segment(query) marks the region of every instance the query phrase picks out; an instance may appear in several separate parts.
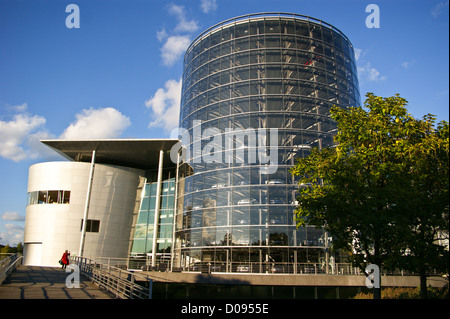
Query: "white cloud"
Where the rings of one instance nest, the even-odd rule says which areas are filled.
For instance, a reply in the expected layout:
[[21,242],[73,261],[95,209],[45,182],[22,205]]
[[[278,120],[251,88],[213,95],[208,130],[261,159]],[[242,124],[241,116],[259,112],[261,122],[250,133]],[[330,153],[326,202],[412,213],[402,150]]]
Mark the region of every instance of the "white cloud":
[[[43,129],[46,122],[46,118],[36,115],[31,115],[27,113],[16,114],[11,121],[0,121],[0,156],[17,162],[29,158],[33,158],[37,156],[34,152],[30,152],[30,143],[33,144],[33,140],[28,137],[37,135],[44,136],[49,134]],[[24,109],[23,107],[16,109]]]
[[168,35],[164,27],[163,29],[157,32],[157,38],[159,42],[160,40],[160,42],[164,40]]
[[198,30],[199,28],[197,21],[193,20],[187,20],[186,16],[185,15],[186,10],[185,10],[184,6],[174,5],[176,4],[171,4],[168,9],[170,14],[175,16],[178,20],[178,23],[174,30],[177,32],[194,32]]
[[24,227],[19,225],[13,224],[3,224],[6,229],[6,231],[0,233],[0,237],[2,240],[2,242],[12,245],[18,244],[19,242],[23,242],[24,234]]
[[405,69],[407,69],[416,62],[414,61],[416,60],[409,60],[411,61],[406,61],[402,63],[402,67]]
[[449,7],[449,0],[446,1],[442,1],[436,4],[431,10],[431,15],[435,18],[439,17],[444,10],[447,10],[444,8]]
[[159,88],[151,98],[145,102],[146,107],[152,110],[153,114],[153,121],[149,125],[149,127],[161,127],[168,131],[172,130],[173,128],[177,127],[178,123],[179,112],[181,97],[181,79],[177,80],[168,80],[165,84],[164,88]]
[[161,49],[161,56],[163,60],[164,65],[171,66],[183,55],[190,44],[191,40],[190,40],[189,36],[170,36],[165,43]]
[[33,133],[27,136],[27,144],[29,148],[28,152],[29,158],[35,159],[41,157],[47,158],[51,158],[55,156],[55,152],[51,149],[39,141],[43,140],[56,138],[54,137],[56,136],[46,131],[38,131],[40,132]]
[[161,42],[165,41],[161,49],[161,57],[164,65],[171,66],[183,55],[190,44],[192,33],[199,30],[199,26],[197,20],[189,20],[186,16],[186,10],[183,6],[172,4],[168,6],[168,13],[175,17],[176,25],[173,30],[168,31],[164,28],[156,33],[157,39]]
[[2,215],[2,219],[4,220],[13,221],[24,221],[25,219],[25,217],[16,212],[6,212]]
[[81,110],[83,111],[76,115],[76,121],[68,126],[59,138],[63,139],[100,139],[115,138],[119,137],[126,128],[131,124],[130,119],[114,108],[109,107],[107,108],[93,109],[93,108]]
[[[23,112],[19,114],[15,114],[10,121],[0,120],[0,156],[17,162],[28,159],[34,159],[40,157],[54,157],[55,153],[40,142],[42,140],[56,138],[54,134],[49,133],[45,127],[46,121],[44,117],[37,115],[33,115],[26,112],[27,104],[25,103],[21,105],[9,107],[11,110]],[[130,124],[130,119],[122,114],[114,108],[92,109],[87,109],[76,115],[76,121],[68,126],[59,138],[66,139],[114,138],[117,138]]]
[[379,82],[387,80],[387,76],[381,74],[379,70],[372,66],[371,62],[369,62],[367,56],[371,51],[367,49],[354,48],[355,55],[355,59],[357,63],[357,67],[358,77],[360,85],[369,82]]
[[361,55],[362,51],[362,49],[355,48],[354,50],[355,56],[355,60],[358,61]]
[[28,106],[28,104],[26,103],[22,103],[24,104],[18,105],[13,106],[10,108],[16,112],[25,112],[27,110]]
[[212,11],[215,11],[217,8],[218,7],[217,2],[216,0],[201,0],[201,8],[204,13],[208,13]]
[[364,81],[364,80],[372,82],[378,82],[386,80],[388,78],[385,76],[380,74],[380,73],[376,68],[372,67],[370,62],[368,62],[363,66],[358,66],[357,71],[358,69],[358,75],[359,79]]

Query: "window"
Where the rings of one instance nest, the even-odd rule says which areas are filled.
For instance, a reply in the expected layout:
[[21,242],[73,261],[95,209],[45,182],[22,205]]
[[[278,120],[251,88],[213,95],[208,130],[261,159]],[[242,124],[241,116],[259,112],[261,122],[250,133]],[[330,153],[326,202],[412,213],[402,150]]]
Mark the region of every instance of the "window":
[[70,193],[72,192],[68,191],[59,191],[63,193],[62,198],[62,202],[60,203],[65,204],[69,204],[70,198]]
[[[94,232],[98,233],[99,231],[99,227],[100,221],[98,220],[92,220],[88,219],[87,221],[86,228],[86,232]],[[81,223],[80,231],[82,231],[83,225],[83,220],[82,218]]]
[[38,191],[38,204],[43,204],[47,203],[47,191]]
[[70,191],[60,190],[46,190],[44,191],[35,191],[27,193],[27,205],[44,204],[70,204]]
[[47,203],[51,204],[54,203],[58,203],[58,195],[59,191],[51,190],[53,191],[48,191],[47,196]]
[[38,192],[31,192],[29,193],[28,194],[28,200],[27,204],[30,205],[38,204]]

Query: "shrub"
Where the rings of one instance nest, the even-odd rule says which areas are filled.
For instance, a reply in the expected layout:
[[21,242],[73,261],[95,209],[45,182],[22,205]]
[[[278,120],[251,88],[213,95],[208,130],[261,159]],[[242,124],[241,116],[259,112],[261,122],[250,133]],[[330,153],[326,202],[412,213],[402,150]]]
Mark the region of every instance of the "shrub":
[[[383,299],[420,299],[420,287],[412,288],[408,288],[400,287],[394,288],[389,287],[385,288],[382,288],[381,297]],[[429,299],[448,299],[448,286],[441,289],[429,286],[427,290]],[[359,293],[352,298],[354,299],[373,299],[373,293]]]

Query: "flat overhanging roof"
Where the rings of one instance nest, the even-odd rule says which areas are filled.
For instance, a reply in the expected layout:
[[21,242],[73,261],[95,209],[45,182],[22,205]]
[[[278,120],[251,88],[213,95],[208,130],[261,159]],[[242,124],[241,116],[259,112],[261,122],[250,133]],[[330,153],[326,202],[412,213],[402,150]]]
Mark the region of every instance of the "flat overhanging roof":
[[163,167],[170,167],[175,165],[170,158],[170,151],[173,145],[181,141],[177,139],[94,139],[90,140],[41,140],[41,142],[69,160],[81,162],[90,162],[92,158],[92,152],[96,150],[95,163],[123,166],[141,169],[157,169],[159,160],[159,151],[164,150],[164,158]]

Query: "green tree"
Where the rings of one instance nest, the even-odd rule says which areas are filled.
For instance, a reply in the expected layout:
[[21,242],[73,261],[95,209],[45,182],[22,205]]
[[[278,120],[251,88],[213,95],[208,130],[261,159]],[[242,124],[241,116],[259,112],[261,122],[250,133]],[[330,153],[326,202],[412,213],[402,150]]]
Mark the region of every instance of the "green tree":
[[5,254],[9,253],[10,251],[10,247],[7,243],[7,245],[2,247],[1,246],[0,253]]
[[406,174],[405,183],[401,190],[401,200],[398,204],[404,215],[403,230],[399,230],[400,236],[398,255],[393,257],[387,262],[391,268],[396,267],[417,272],[420,277],[420,292],[421,298],[427,298],[427,276],[436,271],[440,273],[449,273],[449,253],[448,249],[449,229],[449,128],[448,122],[440,122],[435,129],[435,118],[427,114],[420,123],[423,136],[419,141],[410,147],[411,156],[409,170]]
[[19,242],[16,247],[18,253],[23,253],[23,246],[22,242]]
[[[412,257],[417,249],[410,241],[419,242],[416,229],[423,229],[424,219],[417,217],[428,213],[411,208],[412,202],[404,203],[413,197],[417,201],[424,186],[419,186],[418,181],[431,179],[431,175],[423,174],[422,166],[426,165],[426,155],[420,156],[420,166],[417,162],[417,155],[431,153],[420,145],[425,145],[427,138],[441,140],[442,130],[432,130],[433,116],[427,116],[422,120],[414,119],[406,110],[407,101],[398,95],[392,97],[384,98],[368,93],[364,106],[345,109],[335,107],[331,108],[331,116],[337,122],[338,133],[335,138],[336,146],[332,148],[314,149],[307,158],[299,159],[291,172],[300,177],[300,191],[299,204],[296,210],[298,226],[313,225],[326,228],[333,236],[333,248],[349,251],[352,262],[364,270],[367,264],[375,264],[381,267],[396,267],[404,262],[405,253],[409,250]],[[437,225],[437,219],[428,219],[433,231],[442,230],[441,224]],[[446,154],[443,150],[439,161],[448,162],[448,146]],[[374,298],[380,298],[382,290],[374,288]],[[442,218],[445,209],[433,212]],[[444,122],[439,127],[449,126]],[[445,177],[440,183],[445,186]],[[448,174],[446,187],[448,196]],[[434,237],[426,240],[435,242]],[[436,198],[430,197],[433,203]],[[446,204],[448,210],[448,198]]]

